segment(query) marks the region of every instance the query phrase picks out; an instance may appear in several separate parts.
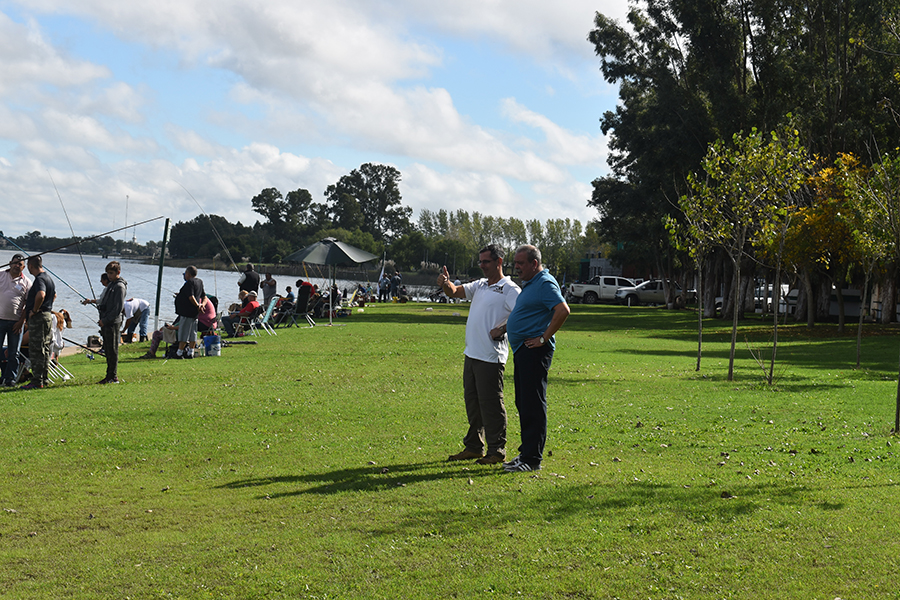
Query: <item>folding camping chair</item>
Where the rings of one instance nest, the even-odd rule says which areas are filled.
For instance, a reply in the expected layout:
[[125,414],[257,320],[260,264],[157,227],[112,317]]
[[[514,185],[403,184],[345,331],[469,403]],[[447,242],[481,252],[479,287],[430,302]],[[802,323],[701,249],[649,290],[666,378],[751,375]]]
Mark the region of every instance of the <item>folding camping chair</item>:
[[312,288],[309,286],[300,286],[298,289],[297,298],[290,310],[282,313],[277,324],[287,327],[298,325],[297,320],[298,315],[303,314],[310,328],[316,325],[309,313],[310,293]]
[[253,335],[258,335],[255,322],[259,317],[263,309],[261,305],[252,311],[249,315],[241,316],[235,327],[235,336],[240,336],[247,332]]
[[273,312],[278,299],[277,297],[273,297],[270,301],[265,313],[260,317],[258,317],[252,327],[261,327],[270,335],[278,335],[274,330],[272,319]]
[[[48,378],[50,382],[55,383],[59,380],[66,381],[73,378],[73,375],[58,362],[58,354],[52,352],[48,365]],[[18,351],[19,363],[19,367],[15,381],[20,382],[23,374],[26,370],[30,372],[32,367],[30,358]]]

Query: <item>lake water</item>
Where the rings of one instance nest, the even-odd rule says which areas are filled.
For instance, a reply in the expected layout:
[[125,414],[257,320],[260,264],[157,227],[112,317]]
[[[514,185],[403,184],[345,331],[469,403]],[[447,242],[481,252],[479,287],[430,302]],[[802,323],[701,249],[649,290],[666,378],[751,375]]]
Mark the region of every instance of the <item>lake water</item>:
[[[93,305],[83,306],[80,301],[84,298],[98,297],[103,288],[99,281],[100,276],[111,259],[88,255],[81,257],[77,254],[49,253],[42,255],[44,267],[50,274],[56,284],[57,299],[54,304],[55,311],[65,307],[73,319],[72,328],[63,335],[77,343],[84,344],[89,335],[99,335],[98,312]],[[121,276],[127,283],[127,298],[144,298],[151,304],[150,330],[157,328],[166,322],[171,323],[176,318],[173,298],[183,284],[183,268],[164,267],[159,304],[158,324],[155,328],[157,284],[159,269],[158,265],[150,265],[118,258],[122,268]],[[198,269],[198,277],[203,280],[207,295],[215,295],[219,300],[220,311],[226,309],[229,304],[237,301],[239,275],[234,271]],[[278,280],[278,293],[284,294],[286,285],[294,286],[296,277],[281,276]],[[0,265],[5,265],[17,251],[0,250]],[[340,289],[349,289],[355,286],[355,282],[337,279],[336,283]],[[322,288],[326,286],[326,279],[313,277],[309,280]],[[429,289],[410,289],[415,296],[427,295]],[[93,287],[92,293],[85,270],[85,266]]]

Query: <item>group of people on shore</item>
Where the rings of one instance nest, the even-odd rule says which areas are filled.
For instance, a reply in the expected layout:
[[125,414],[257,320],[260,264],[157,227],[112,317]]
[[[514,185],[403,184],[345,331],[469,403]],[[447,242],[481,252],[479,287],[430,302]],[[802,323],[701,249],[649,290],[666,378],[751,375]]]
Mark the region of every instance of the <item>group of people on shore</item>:
[[[478,260],[485,278],[466,283],[452,282],[445,266],[436,281],[447,297],[472,301],[466,325],[463,376],[463,396],[468,425],[461,451],[447,457],[451,461],[473,460],[486,465],[502,463],[505,472],[540,470],[547,433],[547,383],[555,347],[555,333],[562,327],[570,312],[556,280],[542,267],[540,251],[532,245],[519,246],[514,255],[514,267],[521,280],[521,287],[503,274],[503,252],[493,244],[481,249]],[[27,330],[31,380],[19,389],[29,390],[42,388],[49,384],[49,367],[54,331],[60,332],[65,321],[71,322],[67,312],[54,313],[55,283],[43,267],[40,254],[27,258],[27,269],[34,280],[25,277],[26,259],[18,253],[0,273],[0,344],[8,343],[0,384],[5,387],[15,386],[19,363],[17,354]],[[139,327],[141,341],[147,340],[148,302],[127,296],[127,286],[118,261],[109,262],[101,278],[104,288],[100,298],[83,302],[96,304],[107,370],[99,384],[118,383],[118,345]],[[195,266],[188,266],[183,273],[184,283],[174,299],[177,321],[153,333],[150,351],[140,358],[153,358],[166,332],[174,332],[177,345],[174,358],[189,359],[195,355],[198,325],[207,331],[216,331],[217,299],[207,296]],[[289,285],[284,296],[278,296],[275,279],[268,272],[263,280],[249,263],[238,281],[241,303],[220,320],[228,335],[236,335],[235,325],[260,309],[259,292],[262,288],[264,306],[275,300],[287,311],[298,298]],[[503,394],[505,365],[511,349],[514,362],[515,404],[520,416],[521,440],[518,457],[506,461],[507,417]],[[296,282],[299,298],[308,299],[306,307],[339,301],[338,289],[322,296],[316,287],[301,279]],[[379,280],[379,301],[386,301],[386,293],[400,292],[401,278]]]
[[[38,255],[27,259],[21,254],[15,254],[7,265],[7,269],[0,271],[0,364],[0,388],[15,388],[21,375],[29,374],[29,381],[19,389],[39,389],[47,385],[52,364],[65,344],[61,333],[73,323],[68,311],[54,307],[56,297],[55,284],[43,267],[42,257]],[[26,364],[30,363],[30,375],[19,358],[27,358]],[[26,268],[34,279],[29,279],[25,274]]]

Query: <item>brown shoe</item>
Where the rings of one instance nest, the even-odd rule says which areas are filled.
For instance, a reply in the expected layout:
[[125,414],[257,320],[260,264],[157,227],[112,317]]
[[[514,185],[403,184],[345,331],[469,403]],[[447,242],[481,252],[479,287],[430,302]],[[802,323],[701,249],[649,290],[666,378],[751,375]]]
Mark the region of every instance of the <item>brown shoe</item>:
[[454,455],[450,455],[447,460],[450,461],[458,461],[476,459],[480,459],[483,455],[480,453],[473,452],[468,450],[464,450]]
[[502,463],[505,459],[505,457],[498,454],[491,454],[484,457],[480,458],[475,461],[477,464],[484,465],[490,465]]

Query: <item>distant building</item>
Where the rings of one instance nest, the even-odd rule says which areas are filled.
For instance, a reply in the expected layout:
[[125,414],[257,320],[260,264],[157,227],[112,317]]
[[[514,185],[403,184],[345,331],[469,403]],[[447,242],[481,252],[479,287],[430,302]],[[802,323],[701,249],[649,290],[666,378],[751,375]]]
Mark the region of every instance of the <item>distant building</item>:
[[598,275],[609,275],[622,276],[622,268],[612,265],[608,258],[601,257],[601,251],[592,251],[587,253],[585,257],[581,259],[580,264],[579,280],[586,281]]

